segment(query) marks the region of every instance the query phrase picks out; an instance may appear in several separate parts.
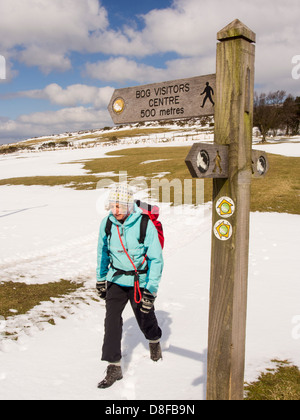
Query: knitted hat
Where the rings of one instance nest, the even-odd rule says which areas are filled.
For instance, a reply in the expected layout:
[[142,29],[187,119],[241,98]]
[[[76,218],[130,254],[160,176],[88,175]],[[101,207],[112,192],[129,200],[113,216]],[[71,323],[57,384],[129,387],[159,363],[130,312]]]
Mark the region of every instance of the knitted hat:
[[112,188],[109,195],[109,200],[108,198],[109,203],[117,203],[126,205],[131,206],[132,206],[133,209],[134,199],[133,192],[130,187],[126,184],[117,184],[112,187]]

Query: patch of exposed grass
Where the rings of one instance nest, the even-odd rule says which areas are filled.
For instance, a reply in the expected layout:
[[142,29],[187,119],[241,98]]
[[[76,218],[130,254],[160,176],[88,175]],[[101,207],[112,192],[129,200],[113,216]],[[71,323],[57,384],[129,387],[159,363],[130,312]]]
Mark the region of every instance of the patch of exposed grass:
[[[139,148],[127,149],[115,152],[110,152],[106,155],[114,158],[110,159],[95,159],[84,162],[84,169],[91,173],[97,173],[101,168],[101,172],[114,171],[117,173],[120,171],[127,171],[130,178],[134,178],[142,175],[151,178],[155,174],[165,172],[171,172],[166,178],[171,179],[177,178],[182,179],[190,178],[189,172],[185,164],[185,158],[189,152],[189,147],[167,147],[149,148]],[[157,161],[143,165],[140,164],[148,160]]]
[[[180,180],[183,186],[184,180],[190,180],[191,176],[185,164],[185,159],[191,147],[147,147],[143,148],[133,148],[107,153],[108,158],[99,158],[81,162],[88,175],[79,176],[31,177],[0,180],[0,185],[47,185],[51,186],[60,185],[79,190],[95,189],[98,181],[102,179],[99,173],[114,172],[117,176],[122,171],[127,172],[129,180],[142,176],[146,178],[148,188],[150,188],[152,179],[159,174],[165,173],[164,179],[171,183],[174,179]],[[270,169],[266,177],[261,179],[252,179],[251,211],[274,212],[300,214],[300,157],[289,157],[272,154],[268,154],[270,165]],[[205,203],[212,200],[212,179],[205,180],[204,197]],[[196,203],[196,189],[194,180],[192,202]],[[171,202],[175,201],[172,188],[171,193]],[[156,162],[144,164],[141,163],[152,160]],[[110,180],[119,179],[109,175]],[[159,199],[163,199],[161,193]]]
[[289,400],[300,400],[300,371],[298,367],[291,365],[291,363],[287,361],[283,361],[273,360],[271,361],[277,365],[274,369],[268,369],[267,373],[262,373],[257,381],[247,384],[245,388],[246,394],[246,400]]
[[268,154],[270,168],[268,173],[265,178],[253,180],[252,184],[251,211],[277,212],[282,213],[300,214],[300,157],[289,157],[272,154]]
[[88,134],[85,136],[80,136],[79,140],[85,140],[95,138],[102,141],[111,141],[117,139],[121,139],[130,137],[132,138],[136,137],[147,136],[151,134],[159,134],[171,131],[169,128],[165,128],[159,127],[155,128],[151,127],[136,127],[138,128],[126,129],[120,129],[116,131],[107,132],[92,134]]
[[53,298],[57,298],[73,292],[84,285],[81,283],[75,283],[65,280],[61,280],[60,282],[44,284],[38,285],[39,284],[29,285],[23,283],[5,282],[0,285],[0,316],[6,318],[10,316],[24,314],[43,301],[47,301]]
[[[117,152],[109,152],[108,156],[117,156],[110,159],[94,159],[84,163],[84,169],[91,174],[99,172],[100,170],[104,172],[113,171],[117,173],[120,171],[126,171],[129,178],[135,178],[142,175],[148,178],[148,183],[150,187],[150,180],[158,173],[169,172],[163,177],[170,182],[175,179],[179,179],[182,183],[185,179],[191,179],[190,174],[185,164],[185,159],[191,147],[162,147],[154,148],[128,149]],[[300,158],[296,157],[289,157],[278,155],[268,154],[270,169],[265,178],[257,179],[253,179],[252,183],[251,202],[251,211],[274,212],[300,214]],[[205,182],[205,202],[212,200],[212,180],[208,178]],[[140,163],[150,160],[157,160],[159,159],[167,159],[162,161],[150,163],[143,165]],[[195,196],[193,196],[193,202],[195,202]]]

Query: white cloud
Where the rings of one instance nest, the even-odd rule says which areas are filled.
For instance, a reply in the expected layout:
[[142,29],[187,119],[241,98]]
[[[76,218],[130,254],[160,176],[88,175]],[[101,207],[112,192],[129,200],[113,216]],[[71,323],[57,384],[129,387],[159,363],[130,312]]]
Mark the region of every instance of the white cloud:
[[14,120],[0,117],[0,143],[9,141],[22,140],[29,137],[62,133],[68,131],[77,131],[87,129],[99,128],[112,125],[112,122],[107,107],[115,88],[107,87],[101,88],[79,84],[71,85],[64,89],[57,84],[51,84],[42,89],[23,91],[12,94],[2,95],[1,99],[12,99],[20,97],[31,99],[42,99],[47,100],[56,105],[64,107],[56,111],[49,111],[37,112],[29,114],[23,114]]
[[128,81],[132,81],[142,83],[153,83],[181,78],[207,74],[215,72],[215,60],[203,59],[195,57],[172,60],[166,62],[166,68],[158,68],[140,63],[123,57],[116,58],[112,58],[106,61],[100,61],[97,63],[87,63],[86,68],[86,72],[91,78],[107,81],[113,81],[121,83]]
[[[87,71],[90,76],[97,79],[121,81],[130,80],[142,83],[163,80],[167,77],[178,78],[188,71],[190,60],[194,59],[199,64],[191,70],[204,67],[204,72],[213,72],[215,68],[216,46],[217,41],[216,36],[218,31],[237,18],[249,27],[257,34],[256,75],[256,82],[263,89],[283,89],[300,94],[300,88],[291,77],[291,58],[299,52],[299,42],[300,32],[299,27],[300,5],[299,0],[267,0],[263,2],[259,0],[226,0],[201,1],[197,0],[175,0],[170,8],[162,9],[156,9],[143,16],[145,27],[140,31],[127,27],[118,32],[108,31],[97,34],[98,51],[119,57],[92,64],[87,64]],[[166,69],[158,69],[153,66],[136,63],[132,57],[144,57],[153,54],[162,54],[174,51],[181,58],[177,61],[166,63]],[[179,64],[177,74],[173,67]],[[194,75],[196,71],[191,71],[189,75]],[[186,64],[187,71],[182,68]],[[123,61],[120,56],[126,57]]]
[[131,81],[135,81],[141,83],[147,81],[151,82],[161,77],[164,71],[161,69],[154,68],[153,66],[148,66],[144,64],[139,64],[133,60],[130,60],[124,57],[120,57],[116,58],[112,58],[106,61],[101,61],[97,63],[87,63],[86,68],[86,72],[91,78],[107,81],[114,81],[118,82]]
[[15,120],[10,120],[2,121],[0,127],[0,139],[4,142],[15,140],[23,140],[30,137],[63,133],[68,131],[72,132],[87,129],[93,129],[100,128],[106,125],[112,125],[108,111],[104,110],[97,110],[93,108],[77,107],[66,108],[56,111],[48,111],[22,115]]
[[79,84],[71,85],[64,89],[56,83],[46,86],[43,90],[32,90],[20,92],[12,96],[15,97],[25,97],[35,99],[44,99],[48,100],[53,104],[69,107],[80,105],[92,105],[96,108],[107,107],[115,88],[109,87],[105,87],[101,88]]
[[99,31],[105,31],[108,25],[107,13],[97,0],[25,0],[0,1],[0,15],[1,19],[0,30],[0,50],[10,52],[14,51],[14,58],[23,62],[28,65],[37,65],[46,73],[54,69],[64,71],[69,69],[71,64],[67,54],[71,51],[88,51],[91,35]]
[[100,7],[98,0],[63,0],[12,0],[8,1],[1,1],[0,5],[1,25],[0,33],[1,44],[6,48],[10,48],[20,45],[32,45],[46,43],[51,43],[57,45],[68,43],[71,49],[75,47],[78,48],[79,42],[84,46],[88,39],[89,31],[103,30],[108,26],[107,14],[104,8]]
[[[179,58],[197,59],[214,66],[217,32],[237,17],[257,33],[257,42],[256,79],[258,84],[265,86],[278,85],[279,89],[292,84],[290,63],[293,56],[299,53],[299,26],[300,4],[299,0],[264,0],[226,0],[174,0],[170,8],[152,10],[143,16],[144,26],[142,30],[138,30],[133,27],[110,28],[108,13],[98,0],[0,0],[0,51],[4,56],[6,52],[27,65],[37,66],[45,73],[55,70],[66,71],[72,67],[70,52],[75,51],[83,53],[103,53],[115,58],[106,60],[101,64],[88,66],[88,74],[95,74],[96,69],[111,69],[115,79],[102,72],[102,80],[132,80],[136,73],[136,82],[157,80],[160,75],[173,73],[168,62],[166,71],[134,62],[134,57],[142,58],[153,54],[176,53]],[[126,57],[123,79],[114,68],[120,57]]]
[[[9,81],[13,76],[15,71],[12,66],[13,59],[29,66],[38,66],[46,75],[54,70],[63,71],[71,70],[72,64],[71,52],[90,53],[102,53],[108,55],[106,60],[86,64],[85,74],[92,78],[108,82],[142,84],[182,78],[215,72],[216,46],[216,33],[237,17],[257,34],[256,57],[256,83],[263,91],[284,89],[291,93],[300,95],[299,81],[292,78],[292,57],[299,54],[299,28],[300,0],[250,0],[174,0],[169,8],[153,10],[143,16],[144,26],[141,30],[131,27],[111,28],[108,13],[98,0],[0,0],[0,53],[6,58]],[[20,136],[45,134],[57,132],[110,125],[111,121],[105,108],[112,94],[112,87],[100,88],[79,84],[69,86],[65,89],[54,83],[42,89],[20,92],[14,96],[45,99],[64,108],[55,112],[43,112],[21,116],[15,120],[1,121],[0,137],[11,134]],[[163,59],[163,54],[171,52],[177,54],[177,59],[167,61],[158,67],[148,59],[146,65],[142,59],[155,54]]]
[[213,0],[209,1],[189,0],[174,0],[172,7],[162,10],[153,10],[144,16],[145,24],[144,30],[140,32],[130,31],[131,39],[142,37],[147,46],[152,43],[152,52],[164,52],[173,51],[183,56],[196,56],[209,53],[214,49],[217,32],[236,18],[240,19],[248,26],[257,33],[259,42],[266,43],[270,45],[283,41],[287,44],[292,44],[296,47],[299,40],[299,22],[300,4],[298,0],[288,0],[284,2],[280,0],[267,0],[263,2],[259,0],[226,0]]
[[64,108],[57,111],[36,112],[36,113],[22,115],[18,118],[18,122],[25,123],[41,125],[50,126],[55,126],[63,124],[78,124],[86,123],[88,124],[97,122],[101,119],[103,115],[103,111],[97,110],[93,108],[77,107],[73,107],[71,108]]
[[65,56],[64,53],[54,52],[45,50],[43,46],[31,45],[25,50],[18,53],[18,60],[23,63],[29,67],[38,66],[43,73],[48,74],[52,71],[55,70],[64,72],[71,69],[72,65],[70,59]]

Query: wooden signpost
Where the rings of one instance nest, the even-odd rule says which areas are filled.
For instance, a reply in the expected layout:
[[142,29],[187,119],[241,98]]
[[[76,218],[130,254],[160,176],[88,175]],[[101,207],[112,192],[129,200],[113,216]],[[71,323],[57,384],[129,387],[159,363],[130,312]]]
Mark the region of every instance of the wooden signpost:
[[203,143],[194,144],[185,161],[191,174],[193,178],[228,178],[229,162],[229,150],[227,146],[225,146]]
[[259,178],[264,177],[267,173],[269,169],[269,163],[266,152],[254,150],[252,152],[252,173],[254,178]]
[[214,115],[214,101],[215,93],[216,75],[209,75],[185,79],[115,90],[109,105],[108,109],[115,124],[133,123],[151,121],[177,119],[182,119],[210,115]]
[[249,233],[250,201],[252,169],[252,143],[255,48],[256,35],[239,21],[235,21],[218,33],[217,58],[217,94],[215,118],[215,144],[229,145],[229,174],[228,179],[223,180],[213,179],[213,228],[221,221],[217,209],[218,200],[223,197],[229,197],[235,204],[235,212],[226,220],[231,224],[232,234],[223,241],[213,232],[212,237],[211,280],[208,355],[207,400],[242,400],[244,396],[244,380],[248,277]]
[[[195,143],[192,147],[185,161],[186,164],[193,178],[229,178],[229,151],[230,149],[228,145],[222,145],[202,143]],[[252,176],[255,178],[261,178],[265,176],[269,169],[269,164],[266,152],[257,150],[252,150]]]
[[197,117],[204,115],[215,115],[215,131],[214,144],[195,143],[185,160],[192,176],[196,178],[213,178],[212,244],[207,378],[207,400],[243,400],[246,331],[250,201],[251,178],[265,176],[269,168],[266,153],[252,150],[255,47],[256,35],[237,19],[218,33],[217,58],[217,74],[151,85],[116,90],[109,105],[109,110],[114,122],[118,124],[134,122]]

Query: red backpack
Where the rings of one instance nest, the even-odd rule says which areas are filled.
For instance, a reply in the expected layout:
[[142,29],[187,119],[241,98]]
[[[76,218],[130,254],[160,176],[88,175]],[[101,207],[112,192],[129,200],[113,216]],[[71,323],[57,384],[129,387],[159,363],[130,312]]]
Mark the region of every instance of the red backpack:
[[139,201],[141,200],[136,200],[135,202],[137,205],[143,212],[140,230],[140,238],[139,242],[144,244],[146,233],[147,227],[149,219],[152,221],[157,230],[159,239],[162,249],[164,248],[164,236],[163,229],[162,225],[160,221],[158,221],[159,213],[159,207],[155,205],[153,206],[146,203]]
[[[139,201],[141,200],[136,200],[135,203],[143,212],[140,227],[140,236],[139,243],[144,244],[145,238],[146,236],[147,226],[150,218],[157,230],[160,243],[163,250],[164,246],[164,237],[163,228],[161,223],[158,219],[159,215],[159,207],[157,206],[147,205],[149,204]],[[110,238],[112,224],[111,220],[108,218],[105,231],[106,231],[106,236]]]

